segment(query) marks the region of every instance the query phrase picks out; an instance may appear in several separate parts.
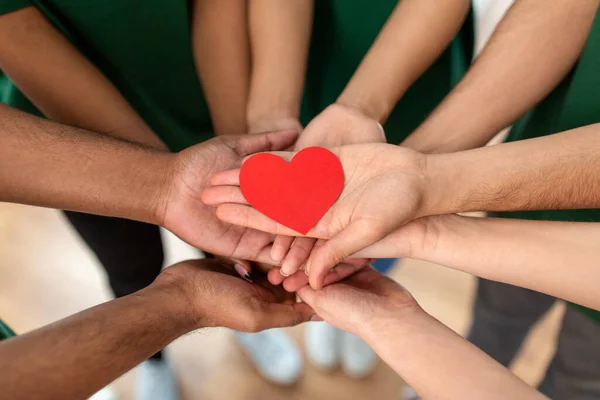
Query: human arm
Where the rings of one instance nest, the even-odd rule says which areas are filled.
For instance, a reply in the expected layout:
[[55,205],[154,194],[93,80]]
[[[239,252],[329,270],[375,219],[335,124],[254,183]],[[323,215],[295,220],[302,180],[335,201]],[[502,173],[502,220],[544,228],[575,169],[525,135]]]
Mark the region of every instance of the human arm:
[[248,99],[250,68],[250,53],[248,27],[248,5],[246,1],[232,0],[193,0],[192,5],[192,39],[194,60],[207,102],[216,135],[247,133],[246,108]]
[[304,86],[309,45],[312,28],[313,0],[295,0],[283,2],[275,0],[249,0],[249,25],[252,56],[252,70],[247,112],[247,118],[250,132],[262,132],[277,129],[302,129],[299,121],[300,107]]
[[417,79],[441,54],[459,30],[470,7],[470,2],[466,0],[438,1],[400,0],[373,44],[335,103],[329,106],[309,123],[299,140],[296,149],[312,146],[334,147],[348,144],[387,141],[379,123],[384,123],[404,93]]
[[131,295],[107,302],[26,334],[0,342],[0,383],[5,397],[12,399],[63,399],[86,398],[179,337],[199,328],[221,326],[251,332],[276,327],[294,325],[310,319],[313,313],[309,306],[300,303],[262,281],[252,284],[232,275],[230,271],[215,260],[196,260],[184,262],[168,268],[149,287]]
[[600,279],[600,272],[597,267],[597,261],[600,255],[597,239],[600,234],[600,223],[566,222],[464,217],[455,215],[443,215],[419,219],[407,224],[372,246],[358,253],[367,257],[406,257],[429,261],[487,279],[527,288],[592,308],[600,310],[600,300],[597,294],[597,283]]
[[[380,240],[409,221],[422,216],[472,211],[503,211],[549,209],[600,208],[600,181],[597,177],[600,170],[600,158],[597,150],[600,145],[600,123],[549,136],[454,153],[424,155],[402,147],[383,144],[368,144],[345,146],[333,150],[341,160],[346,181],[344,189],[336,202],[307,235],[328,240],[311,253],[307,263],[311,276],[311,284],[318,287],[329,269],[366,246]],[[216,214],[228,222],[282,235],[299,235],[293,231],[278,224],[246,205],[237,185],[238,170],[215,175],[212,183],[227,185],[206,190],[202,198],[209,204],[236,203],[220,205]]]
[[269,251],[273,235],[239,227],[233,227],[218,220],[213,209],[205,206],[199,199],[201,191],[208,186],[210,177],[214,173],[241,165],[243,157],[256,152],[288,148],[295,140],[298,133],[293,131],[257,135],[225,136],[207,141],[177,153],[170,153],[38,118],[0,104],[0,200],[132,219],[164,226],[189,244],[212,253],[234,258],[270,262]]
[[578,2],[563,0],[548,2],[541,0],[517,0],[497,27],[490,40],[463,79],[431,114],[401,145],[426,153],[453,152],[483,146],[499,132],[524,114],[553,90],[563,79],[576,63],[583,48],[599,4],[598,0],[585,0]]
[[340,283],[336,283],[319,290],[314,290],[307,286],[300,289],[297,294],[324,320],[339,328],[357,335],[367,342],[376,353],[424,399],[496,399],[515,398],[540,399],[545,398],[479,349],[423,311],[412,296],[398,284],[370,268],[366,268]]
[[115,86],[63,35],[34,7],[30,7],[0,16],[0,68],[41,112],[53,120],[136,142],[162,149],[167,149],[162,142],[119,92]]

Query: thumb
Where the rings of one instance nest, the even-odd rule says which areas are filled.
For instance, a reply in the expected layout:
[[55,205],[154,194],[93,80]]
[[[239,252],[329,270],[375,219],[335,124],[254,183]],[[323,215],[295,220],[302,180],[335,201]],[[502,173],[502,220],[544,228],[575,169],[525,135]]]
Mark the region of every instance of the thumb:
[[314,317],[315,313],[313,309],[306,303],[297,303],[290,304],[272,303],[267,303],[262,310],[263,316],[257,330],[294,326],[304,322],[308,322]]
[[343,230],[320,246],[313,250],[307,262],[306,269],[309,276],[309,282],[311,287],[318,290],[322,288],[324,280],[330,270],[347,258],[384,237],[386,233],[380,233],[380,229],[374,229],[373,224],[366,220],[360,220],[350,224]]
[[298,132],[295,130],[284,130],[286,131],[273,132],[262,134],[253,134],[234,136],[223,140],[228,140],[227,144],[238,153],[237,154],[243,157],[257,152],[274,151],[283,150],[291,146],[295,141],[298,136]]

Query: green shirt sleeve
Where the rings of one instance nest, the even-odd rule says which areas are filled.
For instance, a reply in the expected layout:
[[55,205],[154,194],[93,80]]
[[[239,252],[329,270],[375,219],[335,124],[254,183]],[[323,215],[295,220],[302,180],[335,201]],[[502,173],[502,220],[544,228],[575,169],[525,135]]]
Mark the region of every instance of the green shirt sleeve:
[[0,3],[0,15],[9,13],[23,8],[28,7],[33,5],[31,0],[2,0]]

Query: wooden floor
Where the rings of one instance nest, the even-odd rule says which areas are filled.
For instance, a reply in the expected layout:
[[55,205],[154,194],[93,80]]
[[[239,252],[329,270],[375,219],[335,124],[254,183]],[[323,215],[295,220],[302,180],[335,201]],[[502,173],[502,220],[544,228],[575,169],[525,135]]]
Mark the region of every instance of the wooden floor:
[[[18,332],[23,333],[108,299],[109,293],[100,267],[58,211],[0,203],[0,316]],[[266,399],[313,400],[357,399],[374,398],[384,400],[396,398],[403,381],[381,362],[371,378],[359,381],[352,380],[339,372],[330,374],[320,372],[308,365],[301,382],[292,388],[280,389],[263,381],[234,342],[230,333],[224,329],[212,329],[189,335],[176,341],[168,350],[177,372],[184,399],[215,399],[242,400]],[[425,309],[456,331],[464,333],[469,323],[469,311],[473,297],[474,278],[465,274],[427,263],[408,260],[399,263],[392,275],[410,290]],[[546,320],[535,329],[514,367],[515,372],[529,383],[534,384],[538,381],[551,355],[558,321],[562,309],[558,306]],[[169,234],[165,234],[169,262],[195,256],[196,252]],[[115,382],[122,399],[131,399],[132,372]],[[289,331],[302,344],[302,326]]]

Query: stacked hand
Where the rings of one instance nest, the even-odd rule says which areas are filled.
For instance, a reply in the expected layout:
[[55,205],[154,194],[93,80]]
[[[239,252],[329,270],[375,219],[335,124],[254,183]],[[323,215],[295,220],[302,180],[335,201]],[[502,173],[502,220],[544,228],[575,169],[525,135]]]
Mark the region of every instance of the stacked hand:
[[[311,121],[301,135],[294,147],[295,152],[307,147],[316,146],[328,148],[351,144],[366,143],[385,143],[385,137],[383,129],[379,123],[363,114],[360,110],[339,104],[332,104]],[[281,267],[280,271],[281,275],[270,274],[271,283],[280,283],[288,280],[284,278],[292,275],[302,267],[313,248],[322,244],[313,238],[278,235],[275,240],[271,252],[271,259],[279,263]],[[346,260],[355,265],[355,269],[367,264],[370,260]],[[292,291],[297,285],[290,283],[285,283]]]
[[166,188],[157,201],[156,219],[158,224],[164,226],[189,244],[209,252],[236,259],[272,262],[269,256],[271,244],[274,236],[268,233],[224,223],[216,217],[214,209],[205,206],[200,200],[200,195],[204,189],[208,187],[210,178],[215,173],[240,166],[244,157],[257,152],[288,149],[297,138],[296,130],[276,133],[234,136],[221,136],[189,148],[177,154],[165,174]]
[[233,270],[217,260],[204,260],[184,261],[165,269],[150,288],[169,290],[186,307],[185,312],[194,317],[196,321],[196,327],[227,327],[241,331],[254,332],[271,328],[289,326],[310,320],[315,312],[306,304],[296,302],[295,297],[281,288],[269,284],[264,276],[256,275],[253,284],[238,277]]
[[[339,198],[306,236],[328,240],[320,242],[310,253],[306,265],[311,286],[316,289],[320,289],[329,270],[361,250],[381,240],[406,223],[421,216],[425,202],[426,182],[422,155],[411,150],[392,145],[376,143],[351,145],[331,149],[339,158],[343,167],[346,184]],[[213,186],[202,193],[203,203],[218,206],[217,215],[222,221],[280,235],[297,236],[298,233],[275,222],[247,205],[239,187],[239,169],[216,174],[211,181]],[[287,159],[291,159],[294,153],[277,153]]]

